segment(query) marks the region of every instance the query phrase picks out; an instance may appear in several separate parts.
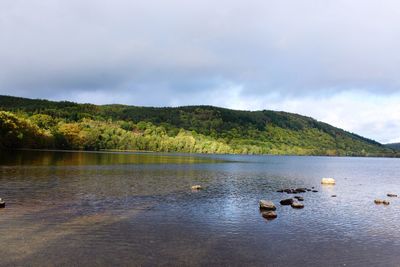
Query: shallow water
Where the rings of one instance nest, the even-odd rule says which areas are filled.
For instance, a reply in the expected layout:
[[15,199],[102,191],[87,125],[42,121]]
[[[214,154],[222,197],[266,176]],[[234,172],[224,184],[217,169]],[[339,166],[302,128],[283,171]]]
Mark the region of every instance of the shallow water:
[[[400,159],[315,157],[199,155],[137,153],[96,153],[29,151],[7,152],[1,151],[0,156],[0,195],[7,203],[6,209],[0,209],[0,266],[44,266],[65,265],[100,266],[209,265],[252,266],[400,266],[400,198],[389,198],[390,206],[374,205],[374,198],[386,198],[386,192],[400,193]],[[319,193],[303,193],[305,208],[301,210],[279,205],[279,200],[294,196],[275,192],[281,187],[315,187]],[[260,199],[270,199],[277,204],[278,219],[267,221],[261,215],[257,206]],[[320,186],[321,177],[334,177],[338,183],[334,186]],[[190,191],[193,184],[200,184],[206,189],[196,192]]]

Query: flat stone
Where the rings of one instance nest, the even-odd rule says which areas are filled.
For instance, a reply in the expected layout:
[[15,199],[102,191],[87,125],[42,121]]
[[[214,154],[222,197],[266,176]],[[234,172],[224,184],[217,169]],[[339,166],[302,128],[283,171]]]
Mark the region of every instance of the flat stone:
[[397,194],[389,193],[386,195],[389,197],[398,197],[398,195]]
[[304,208],[304,205],[301,203],[295,202],[291,204],[291,207],[296,209],[300,209]]
[[335,179],[331,178],[322,178],[321,183],[321,184],[325,184],[334,185],[335,183]]
[[280,201],[280,204],[283,205],[290,205],[294,202],[292,198],[288,199],[285,199]]
[[272,201],[264,200],[260,200],[259,203],[259,208],[262,210],[267,210],[272,211],[276,210],[276,207]]
[[337,195],[331,195],[331,197],[337,197]]
[[318,190],[312,190],[312,192],[318,192]]
[[376,204],[383,204],[384,200],[380,199],[375,199],[374,202]]
[[190,189],[195,190],[199,190],[203,189],[201,185],[194,185],[190,187],[192,188]]
[[264,211],[262,212],[261,213],[262,217],[269,220],[269,219],[273,219],[277,218],[277,213],[274,211]]

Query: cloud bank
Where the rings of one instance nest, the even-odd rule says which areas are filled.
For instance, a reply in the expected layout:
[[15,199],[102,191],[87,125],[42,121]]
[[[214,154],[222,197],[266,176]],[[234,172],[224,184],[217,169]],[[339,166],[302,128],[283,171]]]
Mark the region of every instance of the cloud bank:
[[370,0],[281,1],[261,0],[238,1],[230,0],[213,1],[95,0],[78,1],[44,0],[5,0],[0,2],[0,93],[38,98],[63,99],[84,102],[164,106],[172,105],[207,104],[244,109],[271,109],[291,111],[308,115],[383,142],[395,141],[400,139],[400,74],[400,26],[400,2],[388,0],[383,3]]

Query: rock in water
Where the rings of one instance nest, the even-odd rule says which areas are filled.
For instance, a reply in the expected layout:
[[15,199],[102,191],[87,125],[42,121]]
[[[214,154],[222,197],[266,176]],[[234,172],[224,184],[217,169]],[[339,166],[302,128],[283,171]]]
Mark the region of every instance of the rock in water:
[[304,205],[301,203],[295,202],[291,204],[291,207],[296,209],[300,209],[304,208]]
[[272,201],[262,200],[259,201],[259,206],[261,210],[267,210],[272,211],[276,210],[276,207]]
[[5,208],[5,203],[0,197],[0,208]]
[[322,178],[321,183],[322,184],[334,185],[335,184],[335,180],[332,178]]
[[291,198],[289,199],[285,199],[280,201],[280,204],[283,205],[291,205],[293,203],[293,199]]
[[398,197],[398,195],[397,194],[389,193],[386,195],[389,197]]
[[374,202],[376,204],[383,204],[384,200],[380,199],[375,199]]
[[389,201],[385,200],[383,202],[384,205],[389,205],[391,203]]
[[265,211],[261,213],[264,218],[267,219],[272,219],[277,218],[277,215],[275,211]]
[[191,189],[194,190],[199,190],[203,189],[202,186],[198,185],[195,185],[191,186]]
[[297,192],[300,193],[304,193],[308,190],[305,188],[298,188],[294,190]]
[[296,196],[293,198],[295,198],[299,201],[304,201],[304,198],[300,196]]
[[337,197],[337,195],[331,195],[331,197]]
[[312,192],[318,192],[318,190],[312,190]]

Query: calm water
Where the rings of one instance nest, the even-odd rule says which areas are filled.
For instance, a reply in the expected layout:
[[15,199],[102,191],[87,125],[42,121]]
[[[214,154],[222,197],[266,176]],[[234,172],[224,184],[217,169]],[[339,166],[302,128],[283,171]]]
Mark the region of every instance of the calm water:
[[[400,266],[400,198],[390,198],[390,206],[374,205],[374,198],[385,198],[386,192],[400,193],[400,159],[313,157],[242,156],[217,156],[161,154],[99,153],[19,151],[21,152],[0,152],[0,197],[6,200],[8,206],[0,211],[0,266],[52,266],[56,265],[109,266],[199,265],[204,266],[244,266]],[[278,201],[291,195],[274,192],[283,187],[312,187],[319,189],[318,193],[304,192],[304,209],[296,210],[288,206],[280,206]],[[259,199],[271,199],[277,204],[278,219],[268,221],[261,216],[258,207]],[[335,177],[337,186],[320,186],[321,177]],[[206,190],[192,193],[190,186],[200,183]]]

